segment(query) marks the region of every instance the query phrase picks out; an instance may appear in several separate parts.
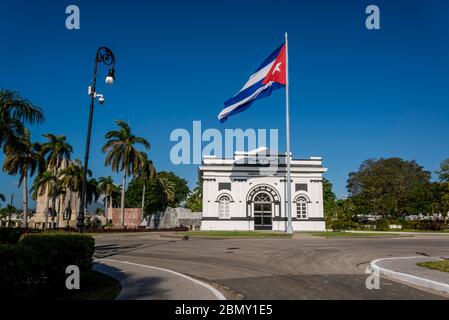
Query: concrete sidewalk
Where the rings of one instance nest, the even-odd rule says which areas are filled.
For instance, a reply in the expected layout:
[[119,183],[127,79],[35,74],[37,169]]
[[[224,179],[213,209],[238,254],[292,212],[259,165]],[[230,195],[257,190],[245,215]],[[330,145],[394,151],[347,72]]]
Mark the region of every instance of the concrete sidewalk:
[[379,271],[380,274],[390,278],[418,286],[449,294],[449,273],[418,266],[417,263],[431,261],[440,261],[444,259],[437,257],[431,257],[415,256],[413,257],[399,257],[378,259],[371,262],[370,265],[371,270]]
[[98,259],[94,266],[95,270],[111,276],[119,280],[122,286],[122,291],[116,300],[218,300],[225,300],[225,297],[217,289],[203,282],[180,273],[174,271],[151,266],[110,259]]

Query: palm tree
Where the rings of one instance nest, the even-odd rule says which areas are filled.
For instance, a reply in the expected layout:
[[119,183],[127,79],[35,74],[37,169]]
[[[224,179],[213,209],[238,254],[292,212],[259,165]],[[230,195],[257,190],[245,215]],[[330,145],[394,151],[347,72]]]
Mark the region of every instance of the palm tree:
[[31,124],[42,123],[45,118],[42,109],[34,105],[29,101],[21,97],[19,93],[14,91],[4,89],[0,89],[0,147],[4,147],[7,145],[13,145],[17,143],[19,138],[24,132],[24,124],[26,123]]
[[[38,196],[46,195],[45,212],[45,221],[44,228],[46,228],[48,224],[49,204],[50,195],[54,194],[53,193],[53,189],[58,181],[58,177],[54,175],[52,171],[48,170],[39,174],[34,180],[33,186],[30,191],[32,195],[33,200],[37,200]],[[56,193],[56,189],[55,191],[54,193]]]
[[[0,202],[5,202],[6,200],[5,196],[4,195],[0,193]],[[0,207],[1,209],[1,205],[0,203]]]
[[[113,196],[114,187],[116,187],[111,176],[107,176],[109,177],[100,177],[99,180],[99,192],[105,196],[105,214],[106,222],[108,223],[110,218],[113,218],[108,214],[112,214],[112,210],[113,202],[112,198]],[[109,205],[109,213],[108,210],[108,203]]]
[[[60,218],[62,206],[65,201],[65,197],[67,193],[66,189],[63,185],[62,181],[59,179],[57,179],[57,183],[55,185],[55,189],[56,187],[54,194],[56,195],[54,196],[58,198],[58,207],[57,205],[58,210],[56,212],[56,208],[55,206],[56,216],[56,226],[59,227],[60,225]],[[54,224],[54,216],[52,216],[52,224]]]
[[156,182],[158,188],[156,189],[160,191],[159,196],[162,203],[166,206],[172,201],[175,199],[175,186],[173,182],[167,177],[163,176],[159,177],[157,177]]
[[146,184],[150,179],[154,179],[156,176],[156,170],[154,166],[152,161],[147,159],[147,154],[142,152],[142,154],[145,158],[139,171],[138,175],[142,182],[142,213],[144,212],[145,194],[146,188]]
[[[60,168],[64,160],[69,161],[71,154],[73,150],[71,145],[66,142],[66,137],[63,135],[56,135],[48,133],[43,135],[43,136],[49,140],[42,145],[42,155],[46,156],[47,168],[53,170],[53,175],[57,176]],[[56,195],[56,188],[54,186],[52,196],[52,217],[56,216],[55,215]]]
[[[67,215],[66,217],[67,221],[67,226],[71,219],[72,209],[71,211],[72,203],[71,205],[72,195],[73,192],[79,192],[82,185],[83,175],[83,167],[81,162],[78,158],[74,161],[69,163],[69,165],[64,169],[60,171],[59,175],[63,185],[67,192],[68,202],[66,209]],[[88,170],[88,175],[91,176],[91,172],[92,171]]]
[[98,183],[96,179],[94,178],[92,178],[87,181],[86,188],[85,201],[86,207],[93,202],[96,202],[98,199],[100,195],[98,187]]
[[119,202],[121,202],[122,187],[123,186],[114,184],[113,188],[112,189],[112,195],[111,193],[112,199],[112,206],[118,207],[119,206]]
[[18,184],[19,188],[23,183],[23,193],[22,197],[23,211],[23,225],[26,229],[28,225],[28,187],[27,182],[28,176],[32,177],[36,171],[42,172],[45,168],[45,162],[40,152],[41,146],[37,143],[32,143],[30,140],[30,134],[29,130],[25,128],[24,133],[15,144],[10,144],[5,146],[6,156],[4,160],[2,170],[11,175],[19,174],[19,179]]
[[109,166],[110,165],[115,172],[123,171],[123,176],[121,202],[121,226],[124,227],[124,220],[125,216],[124,213],[126,178],[131,175],[136,175],[141,167],[145,159],[140,151],[136,149],[135,145],[139,144],[143,145],[146,149],[150,149],[150,144],[146,139],[133,135],[128,124],[121,120],[117,120],[116,123],[119,126],[119,130],[109,131],[105,136],[106,140],[107,140],[102,150],[104,153],[108,152],[107,156],[105,160],[105,165]]

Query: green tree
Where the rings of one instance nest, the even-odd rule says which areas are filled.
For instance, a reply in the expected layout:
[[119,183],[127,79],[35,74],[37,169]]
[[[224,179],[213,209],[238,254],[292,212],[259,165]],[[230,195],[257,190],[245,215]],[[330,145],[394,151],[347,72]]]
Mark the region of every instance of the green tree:
[[335,207],[336,203],[336,196],[334,192],[333,191],[333,185],[328,179],[324,178],[323,179],[322,183],[323,187],[323,191],[324,211],[325,215],[330,214]]
[[176,197],[175,185],[173,181],[169,177],[165,176],[158,176],[155,181],[156,184],[159,191],[157,194],[164,206],[166,206],[174,201]]
[[[0,193],[0,202],[4,202],[6,201],[6,199],[4,195]],[[0,209],[1,207],[1,203],[0,204]]]
[[108,153],[105,161],[105,165],[110,166],[116,172],[120,171],[123,172],[123,176],[121,202],[121,226],[124,227],[125,211],[125,200],[126,180],[127,176],[137,175],[140,168],[145,160],[141,152],[135,146],[140,144],[147,149],[150,149],[150,144],[146,139],[133,135],[130,128],[127,123],[121,120],[115,122],[119,126],[119,130],[108,131],[105,136],[106,142],[102,150],[104,153]]
[[4,89],[0,89],[0,147],[4,147],[7,145],[12,146],[19,142],[20,137],[23,136],[25,124],[33,124],[42,123],[45,118],[42,110],[38,106],[34,105],[29,101],[20,96],[19,92]]
[[[145,200],[144,209],[145,215],[151,214],[156,212],[160,212],[165,210],[167,206],[178,207],[181,203],[185,201],[189,193],[188,182],[172,172],[160,171],[156,176],[158,177],[151,179],[145,183]],[[137,175],[130,183],[126,192],[126,203],[127,207],[139,207],[141,204],[143,187],[140,179]]]
[[431,213],[440,213],[447,217],[449,210],[449,183],[439,182],[433,182],[430,186],[430,198],[429,203]]
[[[72,145],[68,144],[64,135],[56,135],[49,133],[42,135],[48,140],[42,144],[42,155],[46,157],[47,168],[53,171],[53,175],[57,177],[63,161],[70,161],[71,154],[73,151]],[[57,189],[56,184],[52,189],[52,227],[55,228],[54,220],[56,213],[56,193]],[[57,183],[57,180],[54,180],[53,184]]]
[[113,200],[113,196],[114,190],[116,187],[113,180],[111,176],[107,176],[109,177],[100,177],[99,180],[99,193],[105,196],[105,216],[107,220],[108,223],[112,216],[109,216],[107,212],[109,206],[109,214],[112,214]]
[[55,206],[56,218],[56,226],[59,227],[60,225],[60,218],[62,211],[62,206],[65,201],[65,198],[67,194],[67,190],[64,186],[61,180],[59,178],[56,180],[55,189],[55,193],[54,193],[58,200],[58,207],[57,205],[58,210],[57,211]]
[[350,172],[347,187],[350,197],[355,206],[358,213],[366,214],[373,213],[389,216],[398,217],[406,213],[412,205],[410,202],[414,195],[420,192],[420,188],[430,183],[430,172],[426,171],[414,161],[408,161],[398,158],[382,158],[378,160],[371,159],[364,161],[357,172]]
[[440,170],[437,171],[438,177],[440,181],[440,182],[444,182],[449,183],[449,158],[445,160],[440,164]]
[[143,153],[143,155],[145,159],[143,162],[138,174],[139,180],[141,181],[142,187],[142,200],[141,204],[142,212],[144,213],[145,198],[146,184],[151,180],[149,179],[154,179],[156,176],[156,170],[154,166],[152,161],[147,159],[147,155]]
[[169,181],[173,186],[174,195],[169,201],[168,199],[167,205],[171,207],[178,207],[186,200],[190,190],[188,186],[188,182],[174,173],[170,171],[169,172],[165,171],[161,171],[161,172],[157,174],[157,178],[162,179],[162,185],[169,185],[164,181]]
[[[44,212],[45,212],[45,221],[44,228],[46,228],[48,224],[49,204],[50,195],[53,193],[53,188],[58,182],[58,178],[51,170],[47,170],[37,175],[34,180],[33,185],[30,191],[32,194],[32,199],[36,201],[39,196],[46,196],[46,200]],[[56,195],[56,190],[54,192]]]
[[[69,163],[66,168],[61,170],[59,174],[59,177],[61,181],[63,186],[67,190],[68,203],[65,209],[66,213],[67,225],[71,219],[72,213],[72,205],[71,201],[72,199],[72,195],[74,192],[78,192],[78,197],[80,196],[79,192],[80,192],[82,186],[83,178],[83,167],[82,162],[78,159]],[[89,169],[87,173],[90,177],[92,174],[90,170]]]
[[185,207],[189,209],[193,212],[202,212],[202,199],[203,201],[202,194],[203,191],[202,184],[199,180],[196,187],[190,192],[185,204]]
[[6,156],[4,160],[2,170],[10,175],[14,175],[18,174],[19,176],[18,186],[23,185],[22,203],[23,205],[23,225],[26,229],[28,225],[28,186],[27,181],[29,176],[32,177],[37,171],[42,172],[45,168],[45,161],[40,152],[41,146],[37,143],[32,143],[30,140],[30,134],[29,130],[25,128],[24,133],[20,138],[19,136],[17,143],[10,145],[6,145],[5,149],[6,153]]
[[99,189],[99,185],[98,181],[94,178],[92,178],[88,180],[86,186],[86,206],[95,202],[99,199],[100,194]]
[[115,207],[119,207],[121,200],[122,189],[121,185],[118,185],[114,184],[112,188],[112,206]]

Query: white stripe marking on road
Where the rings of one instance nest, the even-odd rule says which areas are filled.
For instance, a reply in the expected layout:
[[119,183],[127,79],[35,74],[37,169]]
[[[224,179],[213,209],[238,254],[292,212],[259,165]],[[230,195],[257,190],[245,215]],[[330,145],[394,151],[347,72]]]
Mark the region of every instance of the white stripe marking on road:
[[111,259],[98,259],[98,261],[108,261],[115,262],[132,265],[142,267],[163,271],[174,274],[181,277],[191,281],[204,287],[209,290],[216,296],[218,300],[226,300],[225,296],[219,291],[210,285],[201,281],[198,280],[191,277],[175,271],[163,268],[152,266],[135,263],[126,261],[123,261]]

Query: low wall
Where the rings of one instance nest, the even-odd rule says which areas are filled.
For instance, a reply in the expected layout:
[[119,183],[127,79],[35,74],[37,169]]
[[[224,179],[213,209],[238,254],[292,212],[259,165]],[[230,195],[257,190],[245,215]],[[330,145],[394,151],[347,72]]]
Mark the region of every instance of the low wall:
[[[125,221],[124,225],[127,227],[132,228],[136,228],[140,226],[143,217],[141,208],[125,208]],[[120,227],[121,225],[121,209],[119,208],[113,208],[112,211],[112,223],[114,227]]]

